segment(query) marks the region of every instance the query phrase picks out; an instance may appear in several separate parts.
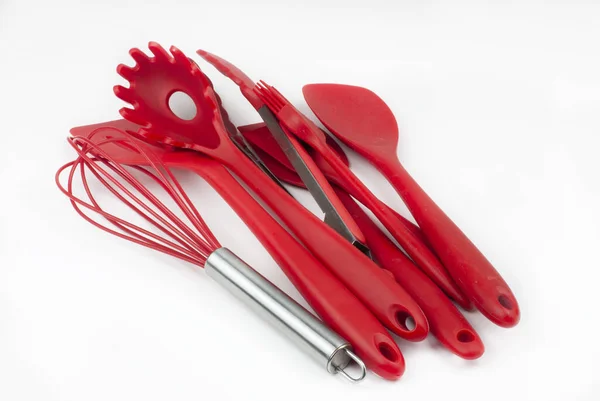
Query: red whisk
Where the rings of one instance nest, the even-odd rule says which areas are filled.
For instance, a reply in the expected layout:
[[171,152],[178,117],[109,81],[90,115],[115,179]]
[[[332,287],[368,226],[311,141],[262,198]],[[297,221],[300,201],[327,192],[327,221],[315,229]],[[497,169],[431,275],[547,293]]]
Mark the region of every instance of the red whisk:
[[[350,344],[254,270],[229,250],[220,245],[178,181],[157,155],[152,153],[122,132],[114,130],[121,133],[117,138],[109,137],[99,142],[83,137],[72,137],[67,139],[78,155],[77,159],[62,166],[56,174],[56,182],[62,192],[70,198],[72,206],[85,219],[97,227],[119,237],[170,255],[205,269],[207,274],[265,316],[278,323],[279,327],[314,356],[325,362],[329,373],[339,373],[353,381],[360,381],[365,376],[365,365],[351,350]],[[147,229],[106,211],[100,204],[98,196],[94,194],[95,190],[102,187],[131,210],[142,222],[154,228]],[[113,159],[105,149],[106,145],[121,147],[138,155],[147,167],[133,166],[126,167]],[[352,377],[344,370],[352,361],[356,362],[361,370],[360,376]],[[75,194],[74,181],[80,178],[86,199]],[[169,208],[160,198],[166,195],[177,208]],[[111,224],[103,224],[90,216],[90,211]],[[61,177],[67,173],[66,185],[62,184]],[[151,181],[152,189],[141,181]]]

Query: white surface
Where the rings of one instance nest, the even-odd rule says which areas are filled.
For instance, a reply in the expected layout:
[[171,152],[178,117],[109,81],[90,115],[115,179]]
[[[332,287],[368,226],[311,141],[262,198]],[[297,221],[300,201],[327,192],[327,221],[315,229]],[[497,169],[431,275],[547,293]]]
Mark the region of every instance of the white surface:
[[[0,166],[0,400],[254,400],[344,399],[349,400],[596,400],[600,399],[598,321],[600,161],[598,154],[600,127],[600,7],[592,1],[521,2],[508,6],[382,1],[298,1],[289,6],[279,1],[25,1],[0,1],[0,117],[3,139]],[[200,47],[229,59],[256,79],[267,79],[298,104],[302,104],[301,85],[313,82],[338,82],[366,86],[380,95],[395,112],[401,129],[400,156],[411,173],[486,254],[512,287],[522,307],[522,321],[515,329],[499,329],[475,313],[467,316],[485,340],[487,351],[479,361],[465,362],[445,351],[432,339],[420,344],[401,343],[407,363],[406,375],[398,382],[387,382],[373,375],[357,386],[330,375],[207,278],[178,262],[108,236],[81,220],[54,186],[53,175],[58,166],[74,157],[64,139],[70,127],[117,118],[121,103],[112,93],[112,85],[121,82],[114,69],[119,62],[129,62],[128,48],[145,46],[149,40],[176,45],[191,55]],[[219,238],[294,297],[299,296],[249,231],[205,184],[199,182],[200,207]],[[237,124],[257,122],[258,117],[232,84],[201,61]],[[353,155],[353,168],[387,203],[400,206],[394,192],[372,168]]]

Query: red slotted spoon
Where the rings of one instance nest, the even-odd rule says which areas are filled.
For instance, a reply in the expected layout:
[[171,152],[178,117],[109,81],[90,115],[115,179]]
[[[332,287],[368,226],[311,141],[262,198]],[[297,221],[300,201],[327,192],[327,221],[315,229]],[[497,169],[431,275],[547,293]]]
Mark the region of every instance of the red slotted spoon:
[[332,84],[313,84],[303,87],[304,97],[312,110],[322,123],[341,141],[373,163],[387,178],[407,205],[428,241],[458,285],[480,311],[493,322],[503,327],[512,327],[518,323],[520,316],[518,303],[510,288],[491,264],[469,239],[433,201],[407,172],[398,159],[396,151],[398,143],[398,128],[394,115],[385,102],[370,90],[355,86]]

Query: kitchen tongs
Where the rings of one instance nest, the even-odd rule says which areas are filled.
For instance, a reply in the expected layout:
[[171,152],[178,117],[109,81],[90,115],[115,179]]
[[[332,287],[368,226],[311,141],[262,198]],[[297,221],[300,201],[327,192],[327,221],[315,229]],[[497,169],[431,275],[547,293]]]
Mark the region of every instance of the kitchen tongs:
[[367,256],[371,257],[370,251],[366,244],[366,239],[344,205],[340,200],[325,176],[301,144],[280,123],[275,115],[253,91],[255,84],[246,74],[227,61],[215,55],[199,49],[198,54],[211,64],[220,72],[238,85],[243,95],[257,111],[265,123],[274,138],[283,151],[324,214],[324,222],[346,239]]

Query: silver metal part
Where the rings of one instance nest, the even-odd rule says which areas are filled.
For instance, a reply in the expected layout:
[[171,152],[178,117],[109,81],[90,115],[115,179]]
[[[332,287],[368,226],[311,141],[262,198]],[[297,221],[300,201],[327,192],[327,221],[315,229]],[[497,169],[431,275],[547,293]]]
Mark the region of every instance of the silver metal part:
[[[266,319],[279,328],[302,348],[325,366],[328,372],[334,374],[339,372],[348,379],[355,382],[364,379],[366,372],[365,365],[352,351],[349,343],[322,323],[322,322],[226,248],[218,248],[208,258],[205,265],[205,270],[208,275],[251,307]],[[353,361],[360,370],[360,375],[356,377],[350,376],[346,370]]]
[[292,143],[279,124],[277,119],[267,106],[262,106],[258,111],[269,130],[281,148],[322,211],[325,215],[324,222],[331,227],[362,252],[371,258],[371,254],[369,248],[357,239],[341,217],[321,186]]
[[268,176],[282,188],[288,195],[292,196],[279,179],[273,174],[256,153],[252,147],[242,135],[235,129],[234,133],[229,133],[231,138],[236,146],[258,167]]

